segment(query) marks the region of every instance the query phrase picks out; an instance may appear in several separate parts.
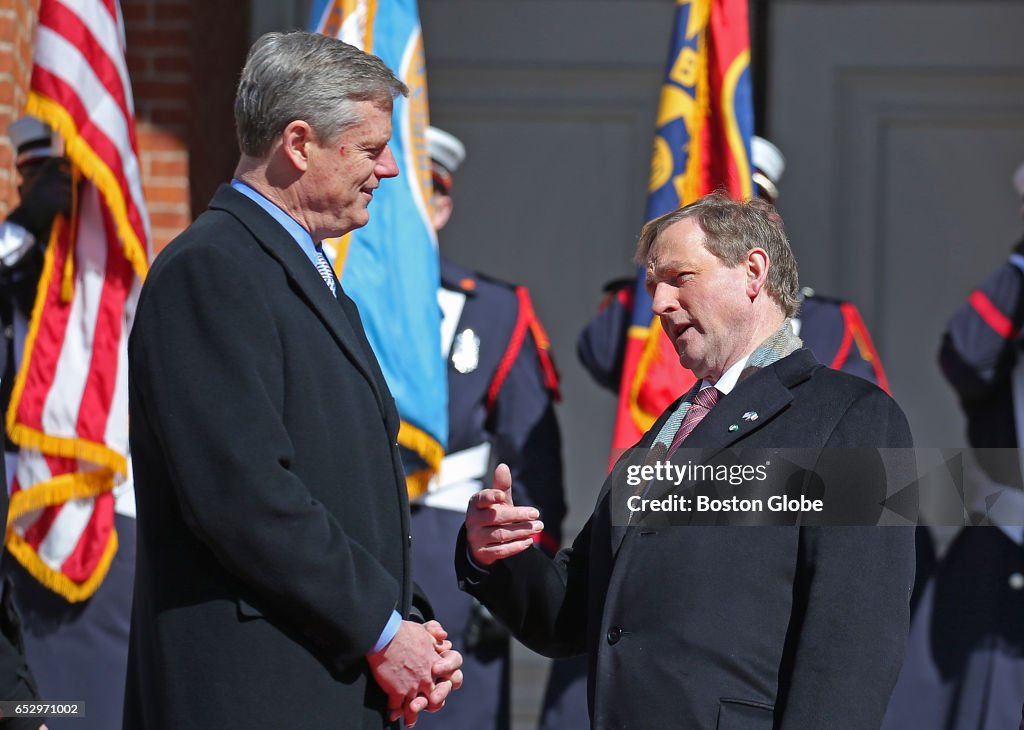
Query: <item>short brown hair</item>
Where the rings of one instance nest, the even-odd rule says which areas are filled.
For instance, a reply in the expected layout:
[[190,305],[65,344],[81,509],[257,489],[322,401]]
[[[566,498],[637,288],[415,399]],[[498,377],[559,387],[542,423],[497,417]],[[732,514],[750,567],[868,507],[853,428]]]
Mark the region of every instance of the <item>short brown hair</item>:
[[769,295],[788,316],[794,316],[799,308],[799,281],[796,261],[785,233],[781,217],[770,203],[756,198],[746,201],[736,201],[722,191],[716,191],[690,204],[651,220],[642,229],[637,248],[636,262],[646,265],[652,246],[668,227],[685,219],[695,219],[703,232],[705,248],[729,267],[737,266],[752,248],[759,247],[765,249],[769,259],[766,289]]

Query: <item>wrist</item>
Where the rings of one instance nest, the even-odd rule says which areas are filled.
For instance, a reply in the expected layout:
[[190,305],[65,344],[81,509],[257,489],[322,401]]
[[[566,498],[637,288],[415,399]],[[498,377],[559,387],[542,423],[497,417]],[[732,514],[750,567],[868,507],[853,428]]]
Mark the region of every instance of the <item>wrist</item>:
[[491,575],[491,567],[479,563],[472,555],[472,551],[467,544],[465,552],[466,567],[459,578],[459,586],[461,590],[467,590],[471,587],[479,586],[482,583]]
[[379,636],[377,641],[366,654],[367,658],[382,654],[398,632],[402,622],[401,615],[393,609]]
[[467,547],[466,553],[468,562],[471,568],[477,572],[485,575],[490,573],[490,567],[474,558],[472,550]]

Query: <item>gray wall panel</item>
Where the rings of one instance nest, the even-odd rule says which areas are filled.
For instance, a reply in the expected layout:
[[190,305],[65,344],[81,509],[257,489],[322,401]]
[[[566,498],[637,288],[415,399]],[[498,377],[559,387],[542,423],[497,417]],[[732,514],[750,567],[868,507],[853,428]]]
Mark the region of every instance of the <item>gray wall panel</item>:
[[1024,25],[1024,2],[927,3],[923,2],[860,3],[782,2],[772,4],[769,133],[788,157],[780,205],[801,264],[802,280],[821,291],[852,298],[861,307],[891,378],[895,396],[906,408],[917,440],[921,445],[948,446],[963,444],[963,426],[955,398],[938,371],[935,356],[946,320],[970,290],[1004,257],[1021,227],[1009,177],[1024,155],[1024,54],[1020,53],[1019,32]]

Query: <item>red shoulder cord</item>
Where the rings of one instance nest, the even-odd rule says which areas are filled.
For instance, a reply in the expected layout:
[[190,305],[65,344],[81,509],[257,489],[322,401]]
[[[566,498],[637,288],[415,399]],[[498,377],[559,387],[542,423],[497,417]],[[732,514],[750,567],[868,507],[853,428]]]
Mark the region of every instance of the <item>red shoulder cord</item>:
[[835,369],[841,369],[853,341],[855,340],[862,357],[870,363],[873,369],[879,385],[885,392],[891,394],[889,384],[879,356],[876,350],[869,332],[856,306],[848,302],[842,302],[840,306],[844,322],[844,336],[838,352],[831,366]]
[[544,376],[544,384],[553,394],[555,401],[560,400],[559,385],[559,378],[550,354],[550,342],[547,334],[537,318],[527,288],[519,286],[515,290],[519,305],[516,322],[506,350],[501,359],[487,392],[485,404],[488,412],[492,409],[505,380],[521,350],[527,331],[531,333],[537,347],[538,356]]

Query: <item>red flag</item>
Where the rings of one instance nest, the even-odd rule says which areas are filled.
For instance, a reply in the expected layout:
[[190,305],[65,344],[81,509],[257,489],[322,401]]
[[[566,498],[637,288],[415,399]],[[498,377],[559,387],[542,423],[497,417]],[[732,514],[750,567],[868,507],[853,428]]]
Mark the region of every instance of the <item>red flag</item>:
[[12,490],[6,543],[9,551],[44,585],[74,602],[89,598],[102,581],[117,548],[112,488],[128,474],[127,343],[141,281],[147,271],[150,245],[135,139],[133,101],[124,57],[123,24],[117,0],[41,0],[27,110],[58,133],[73,167],[75,199],[70,217],[55,220],[7,419],[8,433],[21,448]]
[[[658,111],[646,217],[648,221],[722,187],[738,199],[752,196],[749,154],[753,126],[747,0],[678,0],[675,26]],[[627,339],[612,449],[631,447],[667,406],[692,385],[695,377],[681,366],[672,345],[651,313],[651,298],[644,288],[644,270],[639,271],[632,322]]]

